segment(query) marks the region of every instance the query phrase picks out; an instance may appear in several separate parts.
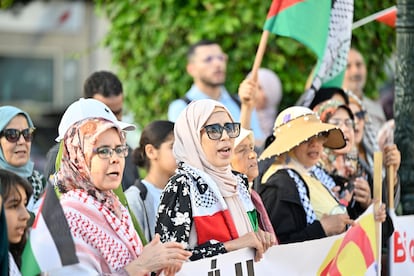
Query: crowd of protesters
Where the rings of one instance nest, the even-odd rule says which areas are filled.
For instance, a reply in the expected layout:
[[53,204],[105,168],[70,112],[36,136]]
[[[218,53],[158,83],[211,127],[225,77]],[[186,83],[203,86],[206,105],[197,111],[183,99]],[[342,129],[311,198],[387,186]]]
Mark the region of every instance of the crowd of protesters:
[[[66,110],[59,124],[57,143],[48,154],[48,164],[44,174],[37,172],[30,158],[31,143],[36,129],[28,113],[14,106],[0,106],[0,208],[1,269],[10,275],[19,275],[24,261],[22,253],[29,232],[38,213],[46,185],[53,185],[64,213],[75,247],[79,263],[45,272],[50,274],[147,275],[158,273],[173,275],[179,271],[184,263],[248,247],[255,249],[255,261],[260,261],[268,248],[278,244],[298,242],[344,233],[371,204],[379,203],[374,218],[383,224],[383,239],[389,238],[393,231],[393,224],[386,211],[387,175],[384,174],[383,199],[375,201],[373,181],[373,153],[381,148],[384,154],[384,167],[394,167],[393,183],[395,204],[399,204],[400,188],[398,172],[402,157],[389,132],[378,132],[385,122],[382,110],[364,95],[366,68],[362,55],[355,49],[350,49],[343,87],[324,88],[317,92],[310,106],[292,106],[280,111],[278,106],[282,96],[282,85],[276,73],[261,67],[254,77],[251,72],[240,85],[236,96],[225,89],[227,56],[217,42],[202,40],[190,46],[187,56],[187,71],[194,82],[183,98],[174,100],[167,109],[169,121],[156,120],[144,128],[138,145],[126,145],[125,131],[136,131],[135,125],[122,122],[123,87],[116,75],[107,71],[94,72],[85,82],[84,97],[71,104]],[[144,175],[140,179],[138,167]],[[377,137],[377,132],[388,137]]]

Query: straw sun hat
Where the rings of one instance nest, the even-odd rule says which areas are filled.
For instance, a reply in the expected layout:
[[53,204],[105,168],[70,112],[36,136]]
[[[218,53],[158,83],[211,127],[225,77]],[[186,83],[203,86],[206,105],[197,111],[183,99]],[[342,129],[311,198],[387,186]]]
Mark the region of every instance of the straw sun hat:
[[338,149],[343,148],[346,144],[342,131],[337,127],[331,124],[322,123],[318,116],[309,108],[301,106],[293,106],[282,111],[276,118],[274,126],[274,132],[275,140],[264,150],[259,159],[263,159],[274,156],[278,156],[289,151],[295,147],[308,140],[314,136],[324,132],[328,132],[327,140],[324,144],[325,147],[333,149]]

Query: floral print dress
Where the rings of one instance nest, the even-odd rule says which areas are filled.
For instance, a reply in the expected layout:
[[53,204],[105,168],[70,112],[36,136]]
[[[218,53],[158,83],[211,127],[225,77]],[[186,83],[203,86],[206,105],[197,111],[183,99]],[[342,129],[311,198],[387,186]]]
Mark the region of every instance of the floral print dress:
[[[188,165],[180,162],[177,172],[169,181],[163,192],[159,208],[155,232],[160,234],[162,242],[173,241],[180,242],[186,245],[189,250],[193,253],[191,260],[197,260],[203,258],[210,257],[227,252],[224,246],[224,242],[238,238],[238,234],[230,213],[223,198],[215,185],[207,184],[206,180]],[[258,226],[258,222],[256,210],[253,204],[247,187],[248,183],[247,179],[244,175],[236,173],[238,185],[238,193],[247,213],[253,229],[257,232]],[[196,236],[196,241],[192,241],[192,236]]]

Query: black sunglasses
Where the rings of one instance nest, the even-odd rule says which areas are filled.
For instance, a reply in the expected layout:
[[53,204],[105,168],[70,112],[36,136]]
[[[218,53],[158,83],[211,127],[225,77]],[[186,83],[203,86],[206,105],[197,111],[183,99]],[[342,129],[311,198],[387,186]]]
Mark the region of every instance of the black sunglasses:
[[361,120],[363,120],[365,117],[366,111],[362,110],[359,111],[355,113],[354,112],[354,116]]
[[22,135],[26,142],[31,142],[33,138],[33,135],[35,128],[30,128],[24,129],[20,131],[20,130],[9,128],[11,129],[4,129],[4,130],[0,132],[0,137],[5,137],[7,141],[13,143],[17,142],[20,138],[21,134]]
[[204,128],[210,140],[217,140],[221,138],[223,133],[223,130],[226,130],[227,135],[231,138],[235,138],[239,136],[240,132],[240,123],[225,123],[223,127],[220,124],[216,123],[217,124],[213,124],[205,126],[204,127]]

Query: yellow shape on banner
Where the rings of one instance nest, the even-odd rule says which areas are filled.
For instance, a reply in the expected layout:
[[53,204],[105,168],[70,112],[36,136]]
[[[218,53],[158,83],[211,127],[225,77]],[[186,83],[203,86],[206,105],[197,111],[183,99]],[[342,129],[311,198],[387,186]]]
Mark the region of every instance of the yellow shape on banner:
[[371,210],[371,212],[362,216],[359,220],[357,224],[347,231],[345,235],[339,238],[334,243],[320,267],[318,271],[318,275],[326,276],[329,275],[364,275],[371,267],[376,265],[377,253],[374,216]]

